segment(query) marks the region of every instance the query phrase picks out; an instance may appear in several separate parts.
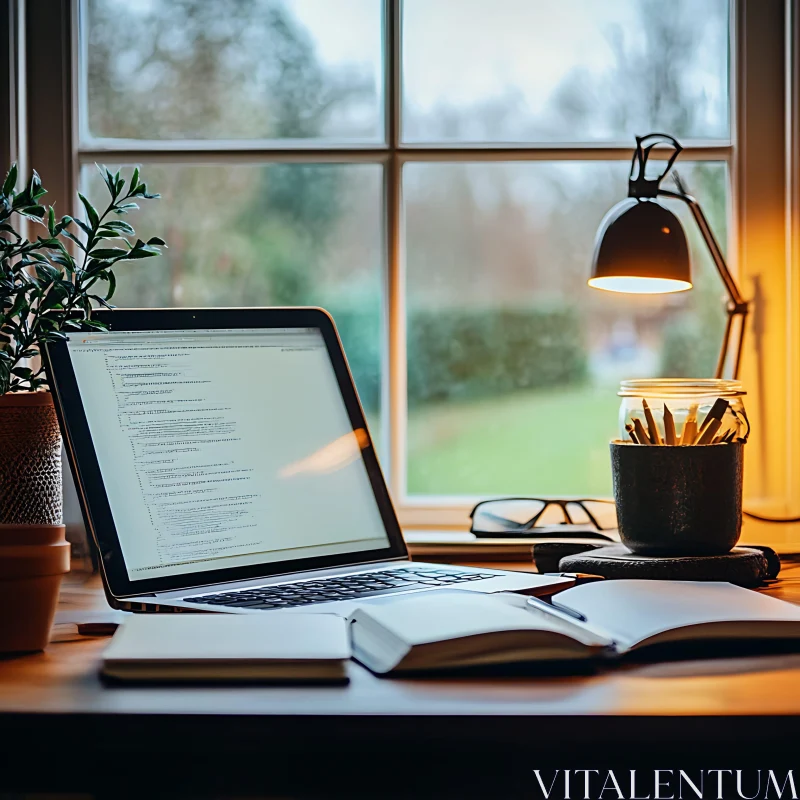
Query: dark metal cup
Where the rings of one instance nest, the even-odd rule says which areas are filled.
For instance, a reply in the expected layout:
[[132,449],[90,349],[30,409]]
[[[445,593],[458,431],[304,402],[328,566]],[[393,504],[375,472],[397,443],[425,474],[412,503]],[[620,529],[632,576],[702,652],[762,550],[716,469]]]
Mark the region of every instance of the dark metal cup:
[[621,540],[633,553],[662,556],[719,555],[729,552],[739,540],[742,521],[743,443],[688,446],[650,446],[614,442],[610,444],[614,493]]

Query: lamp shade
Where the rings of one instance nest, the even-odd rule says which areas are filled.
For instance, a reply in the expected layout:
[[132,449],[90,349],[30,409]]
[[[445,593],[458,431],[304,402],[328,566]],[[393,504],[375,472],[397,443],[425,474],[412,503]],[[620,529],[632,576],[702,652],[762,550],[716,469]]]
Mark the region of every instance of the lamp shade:
[[684,230],[677,216],[655,200],[629,198],[615,205],[604,218],[598,230],[594,248],[592,275],[588,282],[590,286],[610,291],[630,293],[668,293],[692,289],[689,248]]

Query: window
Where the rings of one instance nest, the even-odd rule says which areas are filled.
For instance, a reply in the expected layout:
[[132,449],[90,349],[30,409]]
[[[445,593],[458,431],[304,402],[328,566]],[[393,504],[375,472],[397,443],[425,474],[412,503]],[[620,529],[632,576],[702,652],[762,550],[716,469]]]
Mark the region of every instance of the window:
[[[721,289],[692,223],[685,224],[694,255],[696,290],[681,295],[654,297],[611,296],[586,287],[594,231],[606,210],[624,196],[633,135],[660,129],[676,135],[686,148],[677,166],[745,278],[757,273],[752,202],[737,191],[745,174],[765,176],[777,188],[783,166],[773,148],[762,148],[762,164],[743,157],[759,145],[755,124],[767,107],[737,100],[744,90],[776,102],[770,79],[780,72],[782,55],[770,56],[783,17],[747,0],[559,0],[269,0],[157,3],[146,0],[72,0],[72,150],[79,166],[71,180],[91,195],[98,189],[93,164],[140,167],[164,199],[139,213],[138,225],[171,245],[164,258],[120,275],[117,305],[321,304],[336,318],[402,517],[425,522],[438,506],[464,511],[474,497],[512,493],[609,495],[608,441],[615,432],[619,378],[712,372],[723,320]],[[776,264],[763,288],[780,302]],[[786,476],[777,466],[771,492]],[[745,46],[758,55],[738,59]],[[748,84],[748,69],[763,71]]]

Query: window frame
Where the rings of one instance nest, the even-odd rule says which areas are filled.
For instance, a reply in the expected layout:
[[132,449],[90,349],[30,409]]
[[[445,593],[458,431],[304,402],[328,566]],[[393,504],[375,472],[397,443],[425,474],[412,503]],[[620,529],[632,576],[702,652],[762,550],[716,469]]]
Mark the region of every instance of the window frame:
[[24,172],[26,164],[26,141],[23,133],[25,126],[25,117],[24,42],[24,38],[21,34],[24,29],[25,8],[21,0],[9,0],[0,7],[0,87],[0,118],[7,119],[7,124],[0,126],[0,163],[17,162]]
[[[97,160],[143,160],[186,164],[320,162],[381,164],[383,171],[383,379],[381,402],[385,420],[380,444],[387,478],[402,524],[412,527],[463,526],[475,497],[408,496],[406,489],[406,310],[403,199],[403,165],[416,162],[630,160],[631,143],[506,144],[410,143],[402,142],[402,0],[382,0],[382,14],[385,142],[377,145],[255,141],[141,141],[93,140],[84,146],[80,140],[78,103],[82,90],[79,70],[80,0],[25,0],[28,20],[27,37],[29,49],[35,39],[38,65],[27,64],[29,106],[49,108],[48,120],[42,112],[28,114],[28,146],[31,164],[36,165],[60,207],[73,210],[80,164]],[[800,475],[800,437],[784,435],[797,429],[792,413],[800,400],[800,349],[791,342],[799,324],[800,299],[791,294],[797,281],[790,272],[785,204],[788,200],[786,163],[790,156],[784,143],[787,61],[776,41],[791,43],[785,22],[791,15],[792,0],[730,0],[730,141],[688,141],[683,154],[687,160],[714,160],[727,162],[730,187],[729,261],[747,296],[752,296],[752,279],[759,280],[765,300],[781,310],[755,339],[751,326],[742,375],[750,391],[748,406],[755,425],[748,462],[755,466],[746,475],[747,496],[774,513],[799,513],[800,501],[796,489]],[[767,355],[768,391],[755,350]],[[53,135],[52,108],[61,108],[60,125]],[[64,80],[47,83],[48,70],[58,69]],[[783,425],[760,426],[769,419],[782,421]],[[776,148],[776,130],[782,143]]]

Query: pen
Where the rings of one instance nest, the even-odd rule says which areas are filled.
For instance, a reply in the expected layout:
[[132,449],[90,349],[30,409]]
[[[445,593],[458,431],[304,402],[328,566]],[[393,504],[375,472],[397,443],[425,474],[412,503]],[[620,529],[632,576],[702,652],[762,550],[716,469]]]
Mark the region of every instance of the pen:
[[530,606],[545,609],[549,612],[555,611],[563,613],[565,615],[582,622],[588,622],[587,618],[579,612],[571,608],[553,603],[548,603],[536,597],[529,597],[526,603]]
[[594,582],[604,580],[603,576],[590,573],[562,572],[543,572],[545,573],[539,573],[546,577],[557,577],[573,579],[577,585],[581,585],[585,583]]

